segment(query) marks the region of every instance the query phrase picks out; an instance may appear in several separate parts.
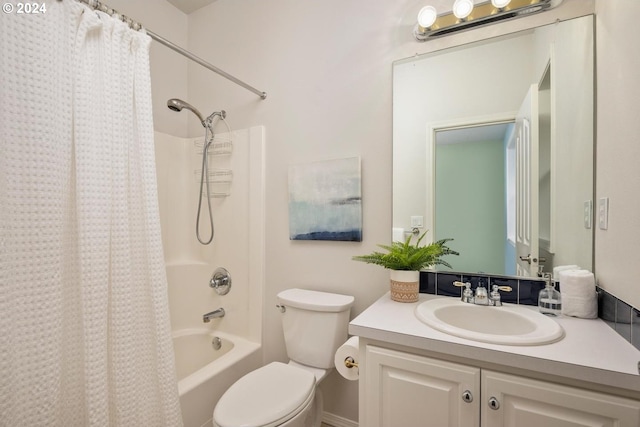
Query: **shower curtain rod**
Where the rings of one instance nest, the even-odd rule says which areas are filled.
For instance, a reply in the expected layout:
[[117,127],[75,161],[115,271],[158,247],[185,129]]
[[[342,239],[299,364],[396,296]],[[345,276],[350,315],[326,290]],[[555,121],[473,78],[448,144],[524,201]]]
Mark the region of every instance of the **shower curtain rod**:
[[[202,59],[161,36],[145,28],[146,33],[153,39],[163,45],[188,58],[196,62],[206,68],[258,95],[262,99],[266,99],[267,95],[266,92],[257,89]],[[96,0],[75,0],[87,5],[95,10],[99,10],[110,15],[119,15],[122,21],[128,23],[132,29],[139,30],[145,27],[144,26],[101,2]]]

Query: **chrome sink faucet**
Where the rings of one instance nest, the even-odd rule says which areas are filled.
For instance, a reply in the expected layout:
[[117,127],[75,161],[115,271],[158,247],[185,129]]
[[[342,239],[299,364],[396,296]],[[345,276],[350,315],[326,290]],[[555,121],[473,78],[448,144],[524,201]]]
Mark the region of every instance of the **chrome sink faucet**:
[[457,281],[452,284],[458,287],[465,287],[461,296],[461,302],[486,306],[502,306],[501,296],[499,291],[509,292],[513,289],[509,286],[503,286],[493,285],[490,295],[482,282],[479,284],[474,293],[471,289],[471,283],[467,282],[465,283]]
[[207,323],[211,321],[211,319],[216,318],[221,318],[225,316],[225,312],[224,308],[219,308],[211,312],[207,313],[203,315],[203,322]]
[[487,289],[484,284],[484,281],[481,279],[475,291],[474,302],[477,305],[489,305],[489,301]]

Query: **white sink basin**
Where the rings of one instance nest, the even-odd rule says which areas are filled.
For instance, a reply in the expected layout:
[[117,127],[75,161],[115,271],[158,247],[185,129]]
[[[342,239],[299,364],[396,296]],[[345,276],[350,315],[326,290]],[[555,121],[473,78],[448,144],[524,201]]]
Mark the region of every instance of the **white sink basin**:
[[511,304],[498,307],[473,305],[454,298],[438,298],[424,302],[416,307],[415,313],[417,318],[428,326],[451,335],[481,342],[506,345],[539,345],[551,343],[564,338],[564,329],[552,319],[532,309]]

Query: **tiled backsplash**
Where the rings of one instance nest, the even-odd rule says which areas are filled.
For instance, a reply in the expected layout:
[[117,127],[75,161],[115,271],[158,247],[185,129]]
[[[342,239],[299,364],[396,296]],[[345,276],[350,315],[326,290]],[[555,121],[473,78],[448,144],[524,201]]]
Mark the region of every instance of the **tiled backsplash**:
[[[481,281],[489,289],[493,284],[510,286],[513,290],[509,292],[501,292],[503,302],[523,304],[537,306],[539,292],[546,286],[543,279],[522,279],[511,277],[486,275],[480,274],[475,275],[453,272],[438,272],[422,271],[420,275],[420,292],[425,293],[455,297],[460,297],[462,289],[453,285],[454,281],[471,282],[474,289]],[[640,349],[640,310],[636,309],[597,286],[599,297],[598,305],[599,309],[598,315],[602,319],[627,340],[633,344],[636,348]]]
[[613,328],[622,336],[633,344],[636,348],[640,349],[640,311],[598,287],[599,299],[599,309],[598,316]]

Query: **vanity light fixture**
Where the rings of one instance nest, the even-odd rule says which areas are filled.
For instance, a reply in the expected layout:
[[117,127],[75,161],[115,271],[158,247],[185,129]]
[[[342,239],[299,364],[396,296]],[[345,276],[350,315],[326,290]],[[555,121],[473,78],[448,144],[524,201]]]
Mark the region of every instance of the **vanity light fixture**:
[[473,0],[455,0],[451,12],[444,13],[439,15],[433,6],[426,6],[421,9],[418,15],[418,21],[413,31],[416,40],[423,42],[429,39],[451,34],[464,30],[499,22],[549,10],[559,5],[563,0],[488,0],[474,5]]

